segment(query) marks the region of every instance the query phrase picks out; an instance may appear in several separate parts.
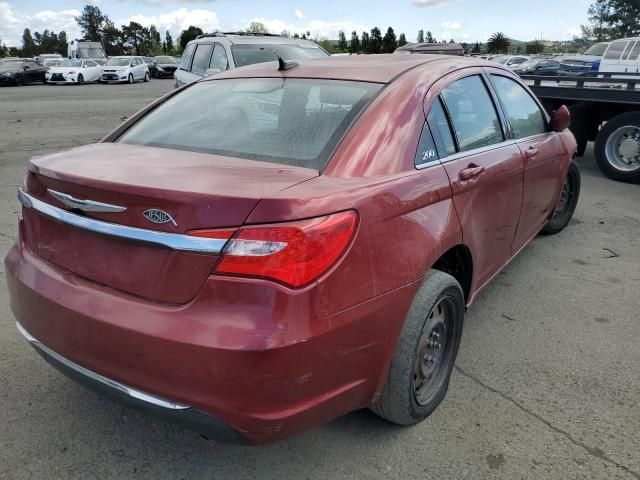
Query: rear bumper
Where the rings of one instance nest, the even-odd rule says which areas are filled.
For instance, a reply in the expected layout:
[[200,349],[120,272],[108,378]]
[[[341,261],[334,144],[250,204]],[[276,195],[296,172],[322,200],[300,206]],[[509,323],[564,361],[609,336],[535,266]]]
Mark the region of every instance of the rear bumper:
[[178,403],[152,395],[103,376],[85,368],[69,360],[50,349],[35,338],[18,323],[16,323],[18,331],[47,362],[67,376],[84,386],[93,390],[102,395],[136,410],[171,422],[198,432],[208,438],[230,443],[247,444],[247,439],[229,426],[212,415],[198,410],[188,405]]
[[[5,261],[11,307],[18,322],[32,344],[52,363],[73,378],[121,402],[188,427],[210,437],[235,442],[263,443],[284,438],[370,404],[384,381],[397,336],[419,282],[409,285],[325,318],[316,316],[316,287],[312,286],[300,291],[292,291],[271,282],[236,278],[210,277],[194,300],[183,306],[162,305],[137,298],[86,280],[37,258],[20,244],[11,249]],[[187,407],[177,409],[155,404],[149,398]],[[113,388],[114,382],[127,388]]]

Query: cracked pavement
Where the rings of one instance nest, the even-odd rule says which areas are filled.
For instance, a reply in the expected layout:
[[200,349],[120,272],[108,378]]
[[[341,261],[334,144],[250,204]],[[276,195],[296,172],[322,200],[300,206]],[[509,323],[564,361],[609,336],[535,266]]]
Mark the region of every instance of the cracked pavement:
[[[0,267],[0,479],[57,478],[149,478],[156,479],[249,478],[478,479],[640,479],[640,295],[640,186],[611,182],[596,169],[591,151],[579,162],[583,176],[581,201],[570,226],[558,236],[536,238],[490,285],[466,314],[463,340],[448,394],[440,408],[422,424],[411,428],[393,427],[366,411],[355,412],[290,440],[256,449],[208,442],[189,431],[134,413],[83,389],[47,365],[19,336],[9,309],[2,263]],[[21,183],[29,156],[95,141],[133,112],[172,88],[172,81],[155,80],[148,84],[69,87],[33,86],[0,89],[0,254],[3,258],[15,237],[18,209],[14,186]]]

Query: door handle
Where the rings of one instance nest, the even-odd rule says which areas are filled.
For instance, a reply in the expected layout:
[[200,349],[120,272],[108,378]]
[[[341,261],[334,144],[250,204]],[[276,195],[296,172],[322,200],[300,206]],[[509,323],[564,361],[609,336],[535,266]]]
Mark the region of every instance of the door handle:
[[459,172],[459,179],[462,181],[466,181],[478,176],[485,171],[485,166],[478,166],[474,164],[470,164],[467,168],[464,169]]
[[524,152],[525,157],[528,159],[535,157],[539,152],[539,150],[535,148],[531,147],[529,149]]

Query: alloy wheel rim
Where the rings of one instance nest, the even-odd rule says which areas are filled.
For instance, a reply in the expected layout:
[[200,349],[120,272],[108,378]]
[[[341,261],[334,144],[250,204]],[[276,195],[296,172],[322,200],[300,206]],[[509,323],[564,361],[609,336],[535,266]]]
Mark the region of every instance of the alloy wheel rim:
[[612,167],[620,171],[629,172],[640,170],[640,127],[631,125],[622,127],[613,132],[606,141],[605,150],[606,156],[609,163]]
[[437,387],[447,372],[447,368],[451,354],[451,349],[454,344],[454,327],[453,304],[451,298],[445,297],[438,302],[433,308],[426,319],[419,341],[413,374],[413,391],[416,402],[420,405],[425,405],[430,402],[437,391]]

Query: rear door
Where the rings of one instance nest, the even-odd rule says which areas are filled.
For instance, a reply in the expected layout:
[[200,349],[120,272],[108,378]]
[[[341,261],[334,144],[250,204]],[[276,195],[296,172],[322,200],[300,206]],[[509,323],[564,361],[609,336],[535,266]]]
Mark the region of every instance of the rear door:
[[209,69],[209,65],[212,57],[213,47],[213,43],[200,43],[197,47],[194,56],[191,68],[191,81],[195,81],[203,77],[207,69]]
[[494,90],[500,102],[505,115],[508,120],[511,136],[516,142],[522,154],[524,167],[524,184],[522,206],[518,227],[513,240],[513,250],[516,251],[540,231],[550,216],[555,205],[555,201],[563,180],[563,169],[562,154],[566,149],[559,134],[549,131],[547,118],[541,107],[530,93],[517,81],[502,70],[494,69],[487,69]]
[[512,243],[519,219],[523,186],[523,164],[521,152],[513,140],[507,140],[507,130],[499,109],[491,95],[484,72],[479,67],[452,74],[437,84],[435,88],[441,89],[440,96],[429,106],[428,121],[436,139],[437,150],[451,183],[454,202],[462,226],[464,243],[470,248],[474,261],[474,290],[482,286],[503,267],[512,255]]

